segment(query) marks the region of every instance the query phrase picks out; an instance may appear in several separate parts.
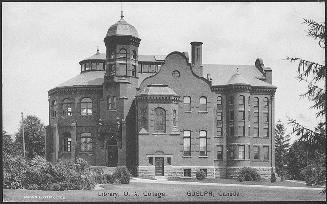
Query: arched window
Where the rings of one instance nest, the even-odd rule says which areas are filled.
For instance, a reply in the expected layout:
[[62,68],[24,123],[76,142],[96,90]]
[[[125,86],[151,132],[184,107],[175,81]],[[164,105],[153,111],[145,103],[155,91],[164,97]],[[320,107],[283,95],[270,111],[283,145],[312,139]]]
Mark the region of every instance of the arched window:
[[127,58],[127,53],[126,49],[122,48],[119,52],[119,56],[117,57],[122,58]]
[[92,151],[92,140],[91,133],[82,133],[81,136],[81,151]]
[[83,98],[81,101],[81,115],[92,115],[92,100],[89,98]]
[[154,115],[155,119],[154,117],[154,132],[166,133],[164,132],[166,132],[166,111],[162,108],[156,108],[154,111],[155,114]]
[[207,111],[207,98],[203,96],[201,97],[200,98],[200,111]]
[[117,71],[117,75],[120,76],[127,76],[127,53],[126,49],[121,49],[119,52],[118,59],[119,57],[119,67]]
[[207,132],[203,130],[201,130],[200,133],[200,156],[206,156],[207,154]]
[[62,107],[63,109],[63,116],[72,116],[72,104],[70,100],[68,99],[64,99]]
[[176,110],[173,110],[173,126],[176,126],[177,125],[176,118]]
[[70,133],[67,133],[67,132],[63,134],[64,136],[64,152],[71,152],[71,137]]

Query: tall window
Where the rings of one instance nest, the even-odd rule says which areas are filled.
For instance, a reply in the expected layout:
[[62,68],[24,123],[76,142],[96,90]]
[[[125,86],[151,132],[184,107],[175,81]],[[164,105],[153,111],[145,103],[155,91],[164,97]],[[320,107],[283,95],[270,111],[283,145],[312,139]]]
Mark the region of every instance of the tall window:
[[234,126],[229,126],[229,132],[230,136],[234,136]]
[[188,131],[184,131],[183,140],[183,155],[186,156],[191,156],[191,131],[187,130]]
[[126,76],[127,74],[127,53],[126,49],[121,49],[119,52],[119,53],[118,57],[120,62],[119,65],[118,73],[116,73],[120,76]]
[[131,73],[133,77],[136,77],[136,65],[132,65],[132,73]]
[[253,146],[254,159],[260,159],[260,157],[259,146]]
[[263,134],[264,137],[269,137],[269,128],[268,127],[264,127],[263,132],[264,136]]
[[266,97],[265,97],[263,102],[264,104],[264,108],[268,110],[269,108],[269,99]]
[[269,114],[270,113],[266,112],[264,114],[263,112],[264,122],[265,123],[269,123]]
[[207,132],[202,130],[201,132],[200,130],[200,156],[206,156],[207,154]]
[[258,97],[254,97],[254,110],[257,111],[259,110],[259,98]]
[[200,111],[207,111],[207,98],[203,96],[201,97],[200,98]]
[[253,127],[253,137],[259,137],[259,127]]
[[115,110],[116,108],[116,97],[114,96],[108,96],[108,100],[107,98],[108,102],[107,101],[108,107],[107,105],[108,109],[109,110]]
[[154,110],[155,115],[154,124],[154,130],[155,132],[164,133],[166,132],[166,113],[164,109],[159,107]]
[[103,63],[101,63],[97,62],[96,65],[96,69],[99,70],[104,70],[103,65]]
[[191,97],[187,96],[185,96],[183,100],[184,104],[184,110],[187,111],[191,111]]
[[254,112],[254,123],[259,123],[259,112]]
[[219,160],[223,160],[223,146],[222,145],[218,145],[217,148],[217,159]]
[[228,100],[229,101],[229,105],[233,105],[234,101],[233,103],[234,97],[232,96],[230,96]]
[[222,136],[222,127],[217,127],[217,136],[220,137]]
[[217,115],[217,120],[220,121],[222,120],[222,112],[218,112]]
[[70,133],[64,133],[64,152],[71,152],[71,137]]
[[232,110],[230,110],[230,121],[233,121],[234,119],[234,111]]
[[56,117],[57,111],[57,104],[56,100],[53,100],[51,103],[51,117]]
[[81,115],[92,115],[92,100],[89,98],[83,98],[81,101]]
[[173,126],[176,126],[177,125],[176,118],[176,110],[173,110]]
[[245,159],[245,145],[239,145],[238,148],[238,154],[239,152],[238,158],[241,159]]
[[63,116],[72,116],[72,104],[70,100],[68,99],[64,99],[63,104]]
[[81,136],[81,151],[92,151],[92,142],[91,133],[82,133]]
[[222,105],[222,98],[223,97],[219,96],[217,98],[217,103],[218,105]]
[[133,60],[137,60],[137,55],[135,50],[133,50],[132,53],[132,58]]
[[264,155],[263,159],[265,160],[269,160],[269,146],[263,146],[263,157]]
[[85,71],[89,71],[91,69],[91,65],[90,64],[92,63],[86,62],[85,65]]
[[238,129],[238,136],[245,136],[245,128],[244,124],[239,124]]
[[239,98],[239,106],[243,108],[244,108],[245,102],[245,97],[242,95],[240,95]]

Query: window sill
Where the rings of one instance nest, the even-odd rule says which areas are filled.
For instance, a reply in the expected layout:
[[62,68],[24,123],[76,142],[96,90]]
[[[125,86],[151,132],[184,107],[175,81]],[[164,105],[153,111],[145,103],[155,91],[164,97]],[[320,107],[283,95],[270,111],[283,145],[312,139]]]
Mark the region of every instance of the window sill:
[[118,110],[114,109],[108,109],[108,111],[116,112]]
[[231,159],[234,161],[250,161],[250,159]]
[[207,111],[198,111],[198,113],[202,113],[205,114],[209,112]]
[[186,113],[192,113],[192,111],[183,111]]
[[171,132],[170,135],[180,135],[180,132]]
[[215,136],[212,138],[221,138],[222,139],[224,137],[220,136]]
[[166,135],[168,133],[158,133],[154,132],[156,133],[152,133],[152,135]]
[[222,159],[214,159],[214,161],[225,161]]
[[182,156],[182,158],[192,158],[192,156]]
[[198,156],[198,158],[208,158],[208,156]]

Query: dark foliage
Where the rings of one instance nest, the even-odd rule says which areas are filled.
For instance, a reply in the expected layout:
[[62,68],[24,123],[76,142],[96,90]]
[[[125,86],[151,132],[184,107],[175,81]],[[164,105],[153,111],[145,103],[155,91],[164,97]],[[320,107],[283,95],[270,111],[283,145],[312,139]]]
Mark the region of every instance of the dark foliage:
[[115,170],[112,176],[113,176],[113,180],[122,184],[128,184],[130,180],[130,174],[126,166],[117,166]]
[[249,167],[243,167],[238,173],[238,179],[240,182],[247,181],[257,181],[261,180],[261,176],[260,175],[257,171],[256,169]]
[[196,178],[199,180],[201,180],[205,179],[206,176],[204,171],[202,170],[197,170],[196,174]]

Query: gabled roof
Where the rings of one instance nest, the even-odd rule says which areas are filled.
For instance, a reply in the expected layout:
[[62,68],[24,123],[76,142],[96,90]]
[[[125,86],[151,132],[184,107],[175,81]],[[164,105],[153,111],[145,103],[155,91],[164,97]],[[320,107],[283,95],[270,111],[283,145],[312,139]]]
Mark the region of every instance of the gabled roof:
[[[206,77],[209,73],[212,79],[212,85],[215,86],[229,85],[231,79],[234,84],[238,80],[248,83],[252,86],[260,86],[276,88],[276,87],[271,84],[270,84],[259,79],[263,79],[265,78],[263,74],[253,65],[230,65],[210,64],[203,64],[203,77],[207,78]],[[237,78],[232,80],[232,77],[236,72],[237,67],[238,69],[239,67],[239,71],[242,77],[241,78],[241,80],[238,76]],[[244,79],[242,79],[243,76]]]

